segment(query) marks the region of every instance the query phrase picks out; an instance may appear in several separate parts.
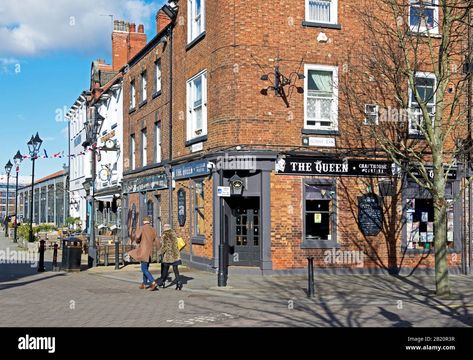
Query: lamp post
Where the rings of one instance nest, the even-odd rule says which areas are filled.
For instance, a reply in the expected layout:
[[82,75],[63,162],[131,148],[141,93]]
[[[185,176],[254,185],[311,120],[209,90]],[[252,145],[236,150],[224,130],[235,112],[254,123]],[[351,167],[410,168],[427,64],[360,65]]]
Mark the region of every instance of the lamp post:
[[9,220],[8,222],[9,212],[9,180],[11,171],[13,166],[10,160],[9,160],[5,166],[5,171],[7,175],[7,182],[6,201],[6,208],[5,227],[5,237],[9,238],[8,237],[8,226]]
[[30,208],[30,221],[29,238],[29,242],[34,242],[33,229],[33,211],[34,189],[34,183],[35,165],[35,161],[37,157],[43,141],[41,139],[38,133],[36,133],[36,136],[32,136],[30,140],[27,144],[32,161],[32,180],[31,185]]
[[97,138],[104,119],[104,117],[100,115],[96,106],[90,106],[87,110],[87,119],[85,124],[86,136],[86,141],[82,144],[86,150],[90,145],[91,155],[91,179],[89,184],[84,183],[84,187],[90,186],[89,195],[90,195],[89,232],[88,263],[88,267],[95,267],[97,263],[96,255],[95,222],[95,199],[94,199],[96,184],[96,152],[100,150],[97,149]]
[[16,177],[15,198],[15,212],[14,233],[14,241],[16,244],[17,240],[17,236],[18,218],[18,187],[19,177],[20,165],[23,159],[23,158],[21,154],[19,150],[16,155],[14,157],[14,162],[16,166]]

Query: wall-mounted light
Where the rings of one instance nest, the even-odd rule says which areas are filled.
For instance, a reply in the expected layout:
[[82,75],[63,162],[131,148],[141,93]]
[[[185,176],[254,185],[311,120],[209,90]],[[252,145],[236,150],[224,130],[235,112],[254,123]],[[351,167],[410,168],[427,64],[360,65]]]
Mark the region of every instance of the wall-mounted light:
[[244,186],[243,185],[243,181],[241,177],[240,177],[235,173],[229,180],[230,185],[231,189],[231,195],[241,196],[243,191]]
[[[290,73],[287,77],[280,72],[279,65],[276,65],[273,72],[266,74],[261,75],[260,80],[265,81],[269,81],[273,84],[261,90],[260,93],[265,96],[268,94],[268,90],[273,90],[277,97],[281,97],[284,101],[287,107],[289,107],[287,96],[290,88],[296,88],[298,93],[303,93],[304,91],[302,87],[298,87],[294,84],[298,81],[296,80],[301,80],[305,79],[305,75],[301,73],[295,72]],[[288,90],[286,91],[285,87],[288,87]]]

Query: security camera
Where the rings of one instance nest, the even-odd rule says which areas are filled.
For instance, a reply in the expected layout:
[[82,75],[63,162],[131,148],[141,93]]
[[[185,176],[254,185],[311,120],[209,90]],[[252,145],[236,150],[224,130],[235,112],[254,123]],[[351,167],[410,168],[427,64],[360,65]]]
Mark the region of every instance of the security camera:
[[213,170],[211,169],[215,168],[215,164],[212,162],[208,162],[207,165],[207,169],[209,170]]

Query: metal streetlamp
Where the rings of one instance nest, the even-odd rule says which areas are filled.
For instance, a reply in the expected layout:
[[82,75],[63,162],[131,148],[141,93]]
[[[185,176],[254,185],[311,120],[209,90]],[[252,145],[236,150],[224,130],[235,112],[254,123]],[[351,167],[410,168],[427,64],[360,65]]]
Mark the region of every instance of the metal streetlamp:
[[23,157],[20,152],[21,151],[17,151],[17,153],[14,157],[14,162],[16,166],[16,177],[15,198],[15,212],[14,233],[14,241],[16,244],[17,240],[18,217],[18,185],[19,179],[20,165],[23,159]]
[[33,211],[34,189],[34,183],[35,165],[35,161],[37,157],[43,141],[41,139],[38,133],[36,133],[36,136],[32,136],[30,140],[27,144],[32,161],[32,180],[31,185],[30,208],[30,221],[29,238],[29,242],[34,242],[33,229]]
[[9,220],[8,222],[9,212],[9,181],[10,175],[13,165],[10,160],[9,160],[5,166],[5,171],[7,175],[7,182],[6,201],[6,208],[5,227],[5,237],[9,238],[8,237],[8,226]]
[[[87,110],[87,119],[85,124],[86,136],[86,141],[82,144],[85,148],[90,147],[92,157],[91,162],[91,178],[90,182],[85,181],[84,187],[89,194],[90,195],[89,231],[88,267],[95,267],[97,263],[96,254],[97,254],[95,232],[95,200],[94,198],[96,186],[96,154],[98,150],[97,147],[97,139],[103,122],[105,118],[98,113],[98,107],[94,106],[90,106]],[[89,192],[87,190],[90,186]]]

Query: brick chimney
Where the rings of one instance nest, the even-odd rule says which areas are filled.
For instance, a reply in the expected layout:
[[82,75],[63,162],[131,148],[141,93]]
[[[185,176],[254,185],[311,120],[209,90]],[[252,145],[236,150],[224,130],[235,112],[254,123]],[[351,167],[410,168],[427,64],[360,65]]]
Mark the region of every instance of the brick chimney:
[[172,20],[166,15],[162,9],[161,9],[157,12],[156,17],[156,24],[157,34],[159,34],[167,25],[171,23]]
[[136,32],[136,26],[134,23],[130,23],[118,20],[114,20],[114,29],[112,35],[112,67],[113,71],[117,71],[127,63],[147,44],[147,38],[144,32],[144,27],[141,23],[138,27],[138,32]]

